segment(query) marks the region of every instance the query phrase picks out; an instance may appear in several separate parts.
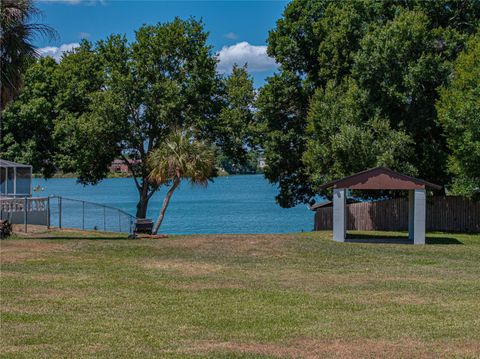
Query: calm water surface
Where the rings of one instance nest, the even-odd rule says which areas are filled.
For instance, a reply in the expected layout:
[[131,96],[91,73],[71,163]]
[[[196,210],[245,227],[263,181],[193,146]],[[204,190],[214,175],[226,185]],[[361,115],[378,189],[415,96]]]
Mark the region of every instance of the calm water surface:
[[[240,175],[218,178],[206,188],[194,187],[187,183],[183,183],[179,189],[174,192],[160,232],[174,234],[211,233],[280,233],[304,231],[310,231],[313,227],[313,212],[309,211],[305,205],[300,205],[294,208],[284,209],[277,205],[274,198],[277,193],[277,188],[271,185],[260,175]],[[107,179],[94,186],[86,186],[76,183],[76,179],[34,179],[33,186],[39,185],[45,189],[33,196],[56,195],[100,203],[122,209],[135,216],[135,210],[138,197],[138,193],[131,178]],[[149,209],[147,217],[155,220],[167,189],[163,188],[152,197],[149,203]],[[78,215],[64,213],[64,220],[68,222],[79,221]]]

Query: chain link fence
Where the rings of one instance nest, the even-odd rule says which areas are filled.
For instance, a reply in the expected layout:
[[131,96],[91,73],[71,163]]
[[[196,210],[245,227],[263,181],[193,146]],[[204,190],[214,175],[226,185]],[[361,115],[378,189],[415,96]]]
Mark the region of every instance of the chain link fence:
[[84,230],[93,230],[117,232],[125,232],[132,233],[135,221],[135,217],[117,208],[86,201],[54,196],[50,198],[50,226],[55,226],[61,228],[76,228]]
[[16,198],[0,198],[0,218],[9,220],[9,222],[16,224],[23,224],[27,230],[28,225],[43,225],[51,227],[79,229],[129,233],[133,233],[136,220],[136,218],[128,213],[120,209],[101,204],[58,196],[52,196],[41,198],[36,197]]

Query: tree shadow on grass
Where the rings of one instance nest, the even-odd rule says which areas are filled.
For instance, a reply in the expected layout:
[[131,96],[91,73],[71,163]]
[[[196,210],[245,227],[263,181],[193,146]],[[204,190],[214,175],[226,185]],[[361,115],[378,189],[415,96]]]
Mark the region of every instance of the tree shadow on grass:
[[[414,244],[413,240],[409,240],[407,236],[403,236],[383,234],[358,234],[354,233],[352,234],[347,234],[347,239],[346,237],[345,242],[352,243],[361,243],[384,244]],[[451,237],[430,237],[426,236],[426,244],[431,245],[462,245],[463,243],[455,238]]]
[[451,244],[458,245],[463,245],[463,242],[460,241],[455,238],[449,237],[426,237],[426,244],[443,245],[453,245]]

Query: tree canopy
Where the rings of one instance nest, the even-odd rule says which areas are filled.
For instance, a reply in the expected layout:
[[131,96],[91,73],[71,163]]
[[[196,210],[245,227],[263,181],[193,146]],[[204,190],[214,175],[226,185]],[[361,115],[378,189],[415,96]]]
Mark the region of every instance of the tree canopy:
[[283,206],[292,206],[300,202],[309,202],[317,192],[317,186],[324,182],[351,174],[362,169],[383,165],[429,181],[447,184],[453,180],[447,168],[448,149],[443,128],[438,124],[435,104],[439,97],[439,87],[447,83],[452,71],[452,65],[475,30],[480,16],[480,2],[472,0],[427,2],[418,0],[390,1],[352,1],[294,0],[287,7],[268,37],[268,53],[281,65],[279,73],[270,78],[261,90],[257,100],[259,126],[264,134],[259,140],[266,152],[267,167],[266,176],[270,181],[278,184],[280,192],[276,200]]
[[11,103],[3,113],[0,123],[1,143],[1,157],[32,165],[36,171],[42,172],[47,177],[52,175],[56,170],[54,159],[57,147],[52,136],[54,130],[57,113],[55,103],[57,91],[57,85],[54,79],[58,66],[52,58],[41,59],[27,70],[24,76],[24,86],[18,100]]
[[454,193],[467,196],[478,195],[480,191],[480,34],[476,34],[468,43],[466,51],[460,54],[455,63],[451,82],[440,89],[440,99],[437,104],[438,119],[444,130],[449,150],[448,169],[454,176],[452,189]]

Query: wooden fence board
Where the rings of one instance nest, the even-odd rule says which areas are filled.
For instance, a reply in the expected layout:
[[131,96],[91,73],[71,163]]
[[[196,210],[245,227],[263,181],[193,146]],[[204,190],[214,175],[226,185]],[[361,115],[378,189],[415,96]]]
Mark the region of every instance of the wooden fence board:
[[[480,233],[480,201],[473,201],[459,196],[435,197],[427,198],[426,227],[426,231],[466,232]],[[384,201],[372,202],[355,203],[347,205],[348,217],[348,229],[355,230],[372,230],[403,231],[408,230],[408,199],[404,198],[398,198]],[[331,230],[333,227],[333,207],[325,207],[317,210],[315,216],[314,230]]]

